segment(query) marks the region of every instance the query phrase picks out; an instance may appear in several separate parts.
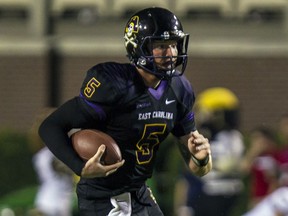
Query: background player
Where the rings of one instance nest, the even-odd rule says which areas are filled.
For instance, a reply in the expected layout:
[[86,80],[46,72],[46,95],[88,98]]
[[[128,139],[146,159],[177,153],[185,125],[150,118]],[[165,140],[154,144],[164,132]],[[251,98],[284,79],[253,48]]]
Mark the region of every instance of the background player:
[[[197,126],[206,137],[210,140],[213,162],[213,168],[204,178],[199,178],[184,170],[177,182],[175,188],[175,214],[181,216],[215,216],[227,216],[231,214],[242,192],[244,185],[242,181],[242,176],[239,171],[239,162],[242,158],[244,150],[244,143],[243,136],[239,130],[240,102],[236,94],[229,89],[221,87],[215,87],[206,89],[198,95],[194,108],[197,118]],[[209,208],[206,207],[209,202]]]
[[[196,130],[192,108],[195,100],[193,90],[188,80],[183,75],[187,61],[187,52],[189,35],[184,33],[180,20],[170,11],[160,8],[148,8],[134,14],[126,25],[124,34],[126,50],[131,63],[127,64],[108,62],[96,65],[88,71],[79,96],[69,100],[48,117],[41,126],[39,132],[44,141],[54,154],[71,168],[81,179],[77,187],[78,202],[80,215],[151,215],[155,216],[163,214],[145,183],[152,175],[156,154],[160,144],[171,133],[179,138],[179,146],[189,168],[195,175],[202,176],[210,171],[212,164],[210,153],[210,145],[207,139]],[[120,147],[124,160],[112,165],[105,166],[99,162],[105,150],[105,145],[101,146],[95,155],[86,163],[81,160],[73,149],[66,133],[73,128],[91,128],[100,129],[114,138]],[[179,70],[175,68],[179,66]]]
[[280,187],[265,197],[265,198],[255,205],[255,207],[250,210],[242,216],[259,216],[257,215],[266,216],[288,216],[288,205],[287,207],[288,199],[288,187],[286,186],[282,186],[284,187]]

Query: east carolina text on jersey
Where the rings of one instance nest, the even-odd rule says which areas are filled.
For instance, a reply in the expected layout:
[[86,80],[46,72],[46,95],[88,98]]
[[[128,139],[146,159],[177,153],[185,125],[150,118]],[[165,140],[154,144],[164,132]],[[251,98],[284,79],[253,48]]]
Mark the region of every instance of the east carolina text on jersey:
[[157,119],[155,118],[171,119],[169,120],[173,119],[173,113],[169,112],[161,111],[152,111],[154,112],[143,113],[139,113],[138,118],[138,120],[145,120],[153,118]]

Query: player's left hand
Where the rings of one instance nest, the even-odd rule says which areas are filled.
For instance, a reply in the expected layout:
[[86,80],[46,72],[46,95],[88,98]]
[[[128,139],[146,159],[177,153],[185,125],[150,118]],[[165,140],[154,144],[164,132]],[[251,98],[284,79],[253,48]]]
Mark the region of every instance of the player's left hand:
[[210,144],[208,139],[206,138],[196,130],[196,131],[191,132],[190,137],[188,140],[188,148],[191,154],[192,154],[199,160],[201,160],[205,158],[209,154],[211,154]]

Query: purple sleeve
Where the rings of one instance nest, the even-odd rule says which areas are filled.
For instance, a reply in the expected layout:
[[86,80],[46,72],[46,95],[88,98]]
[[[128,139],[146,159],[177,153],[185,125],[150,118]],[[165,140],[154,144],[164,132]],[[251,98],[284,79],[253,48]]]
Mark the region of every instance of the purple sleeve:
[[181,76],[174,84],[176,94],[179,99],[181,105],[179,106],[177,111],[178,113],[178,119],[176,123],[172,132],[176,137],[180,137],[188,134],[192,131],[195,131],[196,129],[195,121],[194,112],[192,111],[195,100],[195,97],[193,89],[189,81],[183,76]]
[[95,127],[95,123],[97,126],[97,119],[89,113],[85,107],[85,104],[81,98],[77,97],[71,100],[70,100],[61,106],[54,112],[44,120],[39,129],[39,134],[45,144],[56,157],[62,161],[69,167],[78,175],[80,175],[85,163],[83,161],[77,154],[72,147],[70,137],[69,139],[68,133],[71,129],[78,128],[90,128]]
[[192,131],[195,131],[196,129],[195,123],[194,114],[193,112],[189,112],[181,121],[176,124],[172,132],[176,137],[180,137],[188,134]]

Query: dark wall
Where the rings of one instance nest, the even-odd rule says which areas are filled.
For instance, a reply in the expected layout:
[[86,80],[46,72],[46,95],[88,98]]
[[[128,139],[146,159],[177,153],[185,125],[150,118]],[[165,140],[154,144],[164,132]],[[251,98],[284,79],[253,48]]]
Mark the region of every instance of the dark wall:
[[288,91],[287,87],[288,81],[288,66],[287,57],[261,57],[227,58],[223,58],[219,57],[215,58],[206,58],[192,57],[186,74],[194,86],[196,92],[200,92],[206,88],[216,86],[222,86],[231,89],[239,97],[241,105],[241,127],[244,132],[258,125],[270,125],[273,127],[277,127],[278,119],[284,112],[288,112]]
[[[191,56],[185,74],[191,82],[194,87],[196,94],[207,88],[217,86],[227,87],[237,94],[241,103],[241,128],[243,132],[249,130],[255,126],[261,124],[270,125],[276,128],[278,119],[282,113],[288,112],[288,92],[287,88],[288,78],[288,57],[213,57]],[[47,65],[47,55],[41,56],[1,56],[0,65],[0,98],[1,102],[0,111],[0,117],[1,127],[8,127],[23,131],[28,129],[31,125],[35,114],[43,107],[49,105],[49,79]],[[54,97],[59,97],[59,104],[76,95],[87,70],[95,64],[105,61],[114,61],[127,62],[126,57],[110,56],[62,56],[59,62],[59,93]]]
[[47,87],[46,83],[47,79],[47,62],[45,56],[25,56],[21,55],[17,56],[13,55],[3,56],[1,54],[0,59],[0,129],[5,128],[9,128],[19,130],[25,130],[30,127],[35,114],[41,107],[45,106]]

